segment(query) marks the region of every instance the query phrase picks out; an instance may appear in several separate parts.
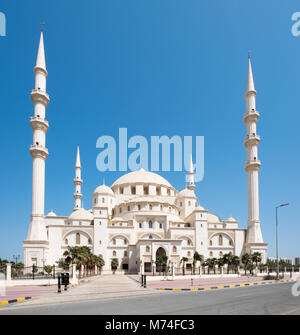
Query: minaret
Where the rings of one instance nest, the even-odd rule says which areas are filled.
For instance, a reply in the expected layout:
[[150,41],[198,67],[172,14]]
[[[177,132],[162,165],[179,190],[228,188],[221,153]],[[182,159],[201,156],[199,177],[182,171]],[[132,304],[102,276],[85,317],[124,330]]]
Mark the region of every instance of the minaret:
[[187,188],[191,190],[194,190],[195,189],[194,176],[194,170],[192,158],[192,154],[190,157],[190,166],[188,176],[188,180],[189,180]]
[[259,191],[258,172],[262,163],[258,159],[258,145],[260,142],[260,136],[257,135],[256,130],[256,125],[260,115],[256,108],[256,90],[255,90],[250,56],[249,55],[247,85],[245,96],[246,102],[246,113],[243,120],[247,127],[247,135],[244,142],[247,152],[247,160],[245,167],[248,177],[248,228],[246,238],[246,248],[247,252],[251,252],[254,245],[260,244],[262,247],[267,245],[263,241],[260,225],[259,208]]
[[35,88],[31,93],[31,98],[34,105],[34,116],[31,117],[30,124],[33,131],[33,143],[30,147],[30,153],[32,157],[33,164],[32,179],[32,208],[30,228],[28,233],[27,240],[34,240],[43,241],[47,240],[47,235],[44,220],[44,205],[45,183],[45,161],[48,156],[48,151],[46,147],[46,133],[49,127],[48,121],[45,118],[45,110],[50,100],[48,95],[46,92],[46,80],[48,73],[46,69],[43,35],[43,30],[40,36],[40,40],[36,64],[34,68],[35,78]]
[[74,181],[75,187],[75,191],[73,195],[75,202],[74,211],[80,208],[81,208],[81,198],[82,200],[81,188],[82,182],[83,182],[81,178],[81,167],[80,158],[79,145],[77,148],[77,152],[75,168],[75,176]]

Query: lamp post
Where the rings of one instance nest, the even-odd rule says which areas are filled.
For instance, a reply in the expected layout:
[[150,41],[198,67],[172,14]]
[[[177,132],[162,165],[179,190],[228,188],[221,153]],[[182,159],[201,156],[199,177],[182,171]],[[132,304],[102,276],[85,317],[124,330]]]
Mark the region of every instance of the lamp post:
[[18,260],[20,257],[20,255],[13,255],[13,257],[15,261],[15,265],[17,265],[18,261]]
[[277,214],[278,208],[282,207],[287,206],[290,204],[288,203],[284,203],[286,204],[282,204],[278,206],[276,206],[276,256],[277,260],[276,275],[276,279],[279,280],[279,260],[278,243],[278,212]]

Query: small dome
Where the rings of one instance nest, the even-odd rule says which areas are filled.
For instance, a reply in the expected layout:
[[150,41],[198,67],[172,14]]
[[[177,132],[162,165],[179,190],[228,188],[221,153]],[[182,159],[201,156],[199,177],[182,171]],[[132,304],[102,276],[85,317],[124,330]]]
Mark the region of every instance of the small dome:
[[99,186],[95,189],[94,193],[102,194],[106,194],[114,196],[114,194],[111,188],[103,184],[104,185]]
[[180,192],[179,193],[177,197],[179,198],[186,197],[193,198],[197,198],[193,190],[191,190],[187,188],[185,189]]
[[226,220],[226,221],[233,222],[238,222],[232,217],[231,217]]
[[118,185],[127,184],[135,184],[139,183],[146,184],[155,184],[162,185],[167,187],[172,188],[172,186],[166,179],[155,173],[148,171],[147,171],[142,168],[140,170],[134,171],[126,174],[117,179],[112,186],[113,187]]
[[52,217],[56,217],[56,213],[55,213],[52,211],[51,211],[45,216]]
[[93,219],[93,214],[89,211],[82,208],[81,208],[77,210],[73,211],[69,217],[70,220],[85,221],[92,221]]
[[221,221],[221,219],[216,215],[211,213],[207,213],[207,219],[209,223],[220,223]]
[[199,205],[194,209],[197,210],[205,211],[204,207],[203,207]]

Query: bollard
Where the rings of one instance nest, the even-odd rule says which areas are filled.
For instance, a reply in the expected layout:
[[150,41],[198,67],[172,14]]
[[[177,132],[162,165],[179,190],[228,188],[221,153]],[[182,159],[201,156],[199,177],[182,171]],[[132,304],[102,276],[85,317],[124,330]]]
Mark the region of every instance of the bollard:
[[146,275],[144,275],[144,288],[146,288]]
[[191,287],[193,287],[193,279],[191,277]]
[[61,276],[62,275],[58,274],[58,293],[61,293]]
[[141,274],[141,287],[143,287],[144,283],[143,285],[144,281],[144,276],[145,275]]

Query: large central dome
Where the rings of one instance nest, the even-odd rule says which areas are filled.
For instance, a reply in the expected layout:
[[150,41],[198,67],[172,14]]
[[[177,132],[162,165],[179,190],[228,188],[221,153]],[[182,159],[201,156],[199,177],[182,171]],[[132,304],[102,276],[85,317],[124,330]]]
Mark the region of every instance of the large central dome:
[[168,187],[173,188],[171,184],[164,178],[157,174],[149,171],[147,171],[142,168],[140,170],[134,171],[126,174],[117,179],[112,186],[113,187],[118,185],[129,184],[136,184],[140,183],[145,184],[155,184],[162,185]]

